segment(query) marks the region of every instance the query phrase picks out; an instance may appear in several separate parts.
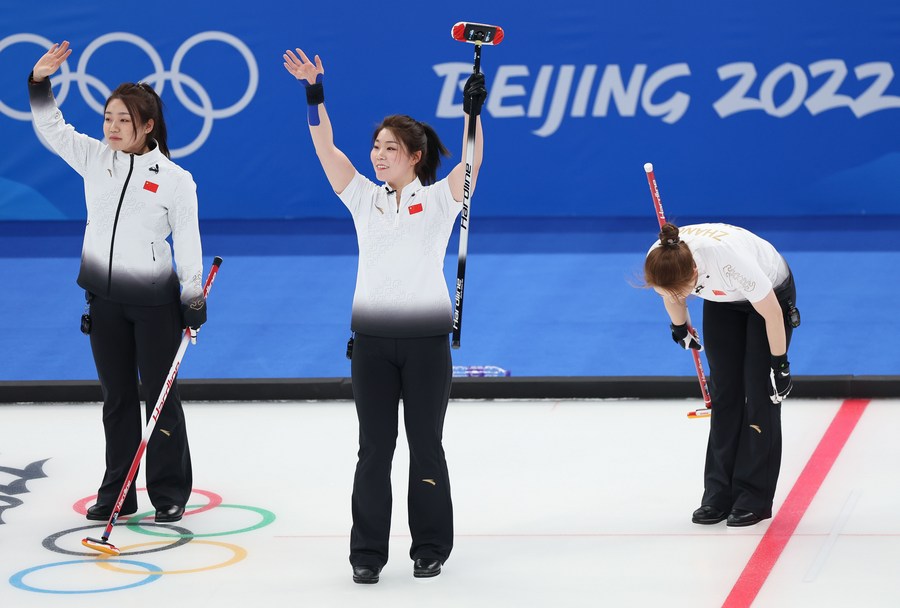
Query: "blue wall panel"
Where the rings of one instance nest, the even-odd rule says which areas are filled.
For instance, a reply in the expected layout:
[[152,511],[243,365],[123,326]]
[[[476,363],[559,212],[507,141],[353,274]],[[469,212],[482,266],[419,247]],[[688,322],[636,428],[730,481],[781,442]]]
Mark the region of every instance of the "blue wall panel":
[[711,217],[897,214],[900,179],[900,86],[894,74],[900,55],[900,5],[891,0],[850,3],[839,0],[674,3],[661,0],[627,3],[563,0],[530,8],[517,1],[483,2],[466,11],[448,3],[402,2],[387,4],[347,2],[287,5],[270,1],[191,3],[162,0],[142,6],[51,2],[19,3],[0,11],[0,219],[82,219],[84,213],[80,179],[38,141],[29,120],[25,76],[49,42],[70,39],[74,51],[63,71],[52,80],[66,118],[82,132],[101,137],[100,108],[107,92],[122,81],[147,80],[163,90],[172,149],[198,182],[202,218],[294,218],[347,216],[323,177],[306,132],[303,90],[282,67],[283,50],[299,46],[324,58],[327,103],[339,145],[364,174],[373,175],[367,156],[372,128],[386,113],[407,113],[434,125],[458,159],[462,147],[461,85],[471,67],[472,47],[450,39],[452,23],[463,19],[502,24],[507,39],[482,53],[490,92],[485,113],[486,160],[472,208],[476,215],[504,217],[551,216],[638,217],[652,214],[641,165],[653,161],[667,210],[672,216]]

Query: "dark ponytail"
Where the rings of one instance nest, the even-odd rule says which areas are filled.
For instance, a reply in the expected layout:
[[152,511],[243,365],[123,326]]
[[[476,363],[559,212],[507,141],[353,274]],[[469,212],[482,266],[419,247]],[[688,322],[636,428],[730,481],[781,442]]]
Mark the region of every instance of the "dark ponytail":
[[442,143],[434,129],[429,125],[425,123],[419,123],[424,130],[427,141],[427,145],[422,159],[416,166],[416,173],[422,183],[426,185],[436,182],[436,173],[441,161],[441,155],[450,157],[450,153]]
[[147,124],[152,118],[153,126],[151,132],[147,135],[148,139],[154,139],[160,150],[166,157],[171,157],[167,143],[167,130],[163,115],[162,99],[148,83],[123,83],[116,88],[106,101],[106,106],[114,99],[120,99],[126,107],[136,129],[142,125]]
[[679,229],[675,224],[667,223],[662,226],[659,234],[660,246],[651,250],[646,257],[644,267],[644,279],[647,286],[652,287],[658,287],[665,290],[676,291],[688,285],[693,286],[695,263],[691,252],[686,243],[680,240]]
[[421,152],[421,158],[414,168],[416,175],[424,186],[437,182],[437,170],[441,162],[441,156],[450,156],[449,152],[442,143],[434,129],[429,125],[405,115],[392,115],[385,118],[375,129],[372,139],[373,143],[383,129],[389,129],[402,144],[408,154],[413,155],[417,152]]

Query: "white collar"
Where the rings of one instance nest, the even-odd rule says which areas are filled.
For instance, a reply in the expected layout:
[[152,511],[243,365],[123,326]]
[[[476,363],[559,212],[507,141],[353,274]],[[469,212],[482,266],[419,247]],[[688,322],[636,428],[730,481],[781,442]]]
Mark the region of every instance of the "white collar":
[[139,168],[149,167],[158,164],[162,159],[163,161],[165,157],[160,150],[159,145],[154,141],[152,140],[153,148],[144,153],[139,155],[118,151],[114,151],[114,158],[117,158],[121,152],[124,161],[128,163],[128,156],[134,156],[134,167]]
[[[401,194],[401,203],[406,200],[407,200],[417,192],[423,188],[420,179],[416,176],[410,183],[403,187]],[[396,189],[391,188],[385,181],[382,187],[389,196],[395,195]]]

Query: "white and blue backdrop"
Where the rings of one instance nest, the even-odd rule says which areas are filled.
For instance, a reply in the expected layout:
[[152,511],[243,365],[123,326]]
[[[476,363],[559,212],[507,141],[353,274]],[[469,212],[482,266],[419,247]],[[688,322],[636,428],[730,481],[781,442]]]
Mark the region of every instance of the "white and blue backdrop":
[[81,219],[84,213],[80,183],[40,144],[31,127],[24,81],[32,65],[50,43],[68,38],[75,52],[54,80],[54,91],[68,120],[81,131],[102,137],[100,109],[107,93],[122,81],[146,80],[163,92],[174,155],[197,178],[203,218],[279,218],[342,217],[308,144],[302,91],[282,66],[282,51],[299,46],[322,57],[326,71],[326,97],[339,145],[364,171],[372,126],[387,113],[406,113],[434,125],[455,153],[460,153],[461,85],[471,68],[473,47],[452,41],[449,32],[454,22],[467,19],[502,24],[507,39],[483,52],[483,67],[488,79],[486,177],[478,191],[479,214],[498,217],[623,217],[647,215],[642,164],[654,161],[663,193],[691,193],[678,203],[679,216],[883,215],[900,213],[897,196],[900,122],[900,4],[891,0],[789,0],[675,2],[648,0],[639,3],[574,0],[532,4],[506,0],[476,3],[374,2],[285,3],[262,0],[251,2],[66,3],[53,1],[4,3],[0,24],[0,219]]
[[[101,108],[108,92],[123,81],[148,81],[163,95],[173,156],[197,181],[204,254],[224,256],[201,346],[190,351],[180,374],[200,378],[344,377],[350,372],[344,355],[357,262],[352,221],[327,184],[308,138],[304,90],[282,67],[282,53],[298,46],[324,60],[326,100],[338,143],[364,175],[372,176],[368,155],[373,127],[387,114],[405,113],[432,124],[454,155],[438,174],[442,176],[462,153],[461,87],[472,67],[473,46],[451,40],[451,25],[464,20],[502,25],[507,35],[500,45],[482,50],[489,94],[483,116],[486,141],[484,166],[473,200],[462,346],[453,356],[460,365],[499,365],[519,376],[691,376],[694,366],[669,340],[667,317],[654,293],[633,288],[644,254],[658,231],[642,165],[654,163],[667,214],[674,221],[731,221],[756,231],[785,253],[796,276],[803,319],[790,350],[795,375],[900,375],[895,309],[900,293],[895,271],[900,258],[900,4],[895,0],[617,1],[563,0],[547,3],[487,0],[476,3],[424,2],[174,2],[5,2],[0,11],[0,279],[6,295],[0,303],[0,380],[95,379],[87,340],[77,330],[84,300],[75,283],[85,214],[81,179],[40,142],[30,121],[25,77],[50,43],[68,39],[74,52],[52,83],[66,119],[82,132],[101,138]],[[444,268],[450,284],[455,278],[455,235]]]

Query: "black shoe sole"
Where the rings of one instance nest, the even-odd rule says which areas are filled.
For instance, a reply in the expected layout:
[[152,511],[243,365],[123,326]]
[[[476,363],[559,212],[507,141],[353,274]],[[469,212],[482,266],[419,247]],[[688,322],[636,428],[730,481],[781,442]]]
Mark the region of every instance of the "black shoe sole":
[[726,525],[729,527],[746,527],[750,526],[755,525],[761,522],[765,519],[770,519],[768,518],[758,518],[739,522],[728,521]]
[[431,578],[437,576],[441,573],[440,569],[433,572],[414,572],[413,574],[415,578]]
[[702,525],[713,525],[721,522],[727,520],[727,515],[721,518],[717,519],[702,519],[692,518],[692,523]]
[[353,582],[359,584],[375,584],[379,582],[379,576],[373,577],[359,577],[355,575],[353,577]]

